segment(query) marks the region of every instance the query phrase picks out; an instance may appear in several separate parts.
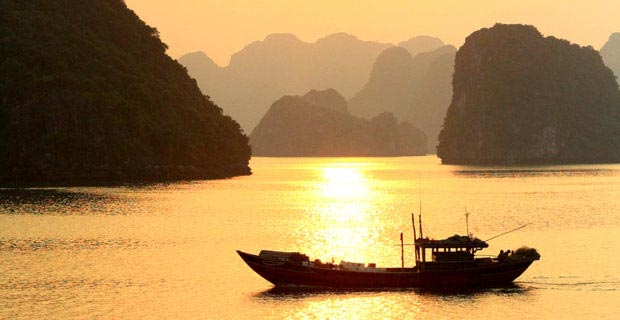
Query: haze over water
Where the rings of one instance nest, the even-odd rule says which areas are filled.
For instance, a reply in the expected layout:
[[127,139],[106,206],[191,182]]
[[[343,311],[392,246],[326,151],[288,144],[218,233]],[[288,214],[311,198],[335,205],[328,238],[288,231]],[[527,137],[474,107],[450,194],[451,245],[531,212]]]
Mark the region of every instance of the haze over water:
[[[436,156],[391,158],[252,158],[253,176],[222,180],[139,186],[9,190],[0,191],[0,318],[22,319],[37,318],[115,318],[280,319],[285,318],[322,319],[453,319],[519,319],[616,318],[620,307],[620,259],[615,245],[620,241],[620,164],[528,167],[469,167],[440,165]],[[375,263],[379,266],[399,266],[400,258],[399,233],[404,232],[407,243],[412,241],[410,213],[417,212],[421,198],[425,236],[440,238],[466,233],[465,205],[470,213],[470,232],[484,240],[529,222],[528,227],[495,239],[480,254],[496,255],[501,249],[515,249],[523,245],[535,247],[542,256],[516,282],[514,287],[462,293],[432,293],[414,290],[353,292],[278,292],[246,266],[234,251],[238,249],[254,253],[262,249],[305,252],[313,259]],[[413,265],[412,250],[407,250],[406,265]]]

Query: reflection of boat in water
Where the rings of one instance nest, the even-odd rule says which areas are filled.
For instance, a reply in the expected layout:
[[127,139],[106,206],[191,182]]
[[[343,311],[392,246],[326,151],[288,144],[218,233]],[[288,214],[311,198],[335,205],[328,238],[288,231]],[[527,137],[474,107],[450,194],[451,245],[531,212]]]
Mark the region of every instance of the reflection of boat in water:
[[[418,288],[485,287],[509,285],[527,269],[533,261],[539,260],[540,255],[533,249],[523,247],[511,253],[501,253],[497,258],[475,257],[476,252],[489,246],[486,242],[469,236],[455,236],[442,240],[435,240],[419,237],[414,241],[416,266],[409,268],[403,266],[384,268],[372,264],[354,263],[342,261],[338,264],[321,262],[319,259],[312,261],[305,254],[294,252],[262,251],[257,255],[236,251],[254,271],[277,287],[355,288]],[[431,259],[426,258],[430,252]]]

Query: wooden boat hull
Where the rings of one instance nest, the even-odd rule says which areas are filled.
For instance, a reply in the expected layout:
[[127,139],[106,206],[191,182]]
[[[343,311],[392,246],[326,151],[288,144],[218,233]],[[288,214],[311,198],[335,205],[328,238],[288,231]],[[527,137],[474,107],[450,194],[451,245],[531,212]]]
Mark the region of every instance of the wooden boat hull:
[[263,259],[256,255],[247,253],[237,250],[237,252],[250,268],[262,277],[277,287],[300,287],[346,289],[397,288],[430,288],[445,289],[457,287],[492,287],[509,285],[527,269],[534,260],[509,261],[480,264],[473,264],[469,267],[459,268],[451,270],[419,271],[414,268],[389,268],[384,271],[371,272],[319,267],[293,265],[285,263],[277,264]]

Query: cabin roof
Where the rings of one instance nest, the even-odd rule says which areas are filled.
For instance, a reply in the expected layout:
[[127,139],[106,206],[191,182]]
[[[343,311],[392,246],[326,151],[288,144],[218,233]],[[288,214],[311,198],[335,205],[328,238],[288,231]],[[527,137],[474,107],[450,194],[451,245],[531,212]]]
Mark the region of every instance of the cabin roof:
[[415,241],[416,246],[420,247],[429,248],[485,248],[489,245],[484,241],[477,238],[472,238],[464,236],[455,235],[446,239],[437,240],[425,238],[420,238]]

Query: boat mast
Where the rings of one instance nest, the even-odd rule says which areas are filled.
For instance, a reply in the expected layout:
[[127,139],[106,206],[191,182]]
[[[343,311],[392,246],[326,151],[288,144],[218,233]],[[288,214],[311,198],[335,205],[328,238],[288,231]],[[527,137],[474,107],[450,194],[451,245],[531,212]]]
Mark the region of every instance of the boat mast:
[[417,238],[415,225],[414,214],[413,212],[411,215],[412,222],[412,226],[414,238],[414,243]]
[[415,244],[417,238],[415,224],[414,213],[412,213],[411,216],[412,222],[412,226],[414,238],[413,244],[414,246],[414,255],[416,263],[417,265],[418,257],[418,250]]
[[[421,241],[423,241],[422,223],[421,213],[420,211],[419,217],[419,221],[420,237]],[[426,261],[425,256],[425,250],[427,250],[423,247],[421,247],[421,261],[425,262]]]
[[420,238],[423,238],[422,220],[421,216],[422,217],[421,212],[420,211],[419,218],[419,224]]
[[[422,192],[420,187],[419,204],[419,224],[420,238],[422,242],[423,237],[422,222],[422,201],[421,194]],[[425,255],[425,251],[427,250],[423,247],[421,247],[421,253],[417,253],[419,258],[421,254],[421,260],[424,262],[426,262]],[[417,260],[416,263],[417,265]]]

